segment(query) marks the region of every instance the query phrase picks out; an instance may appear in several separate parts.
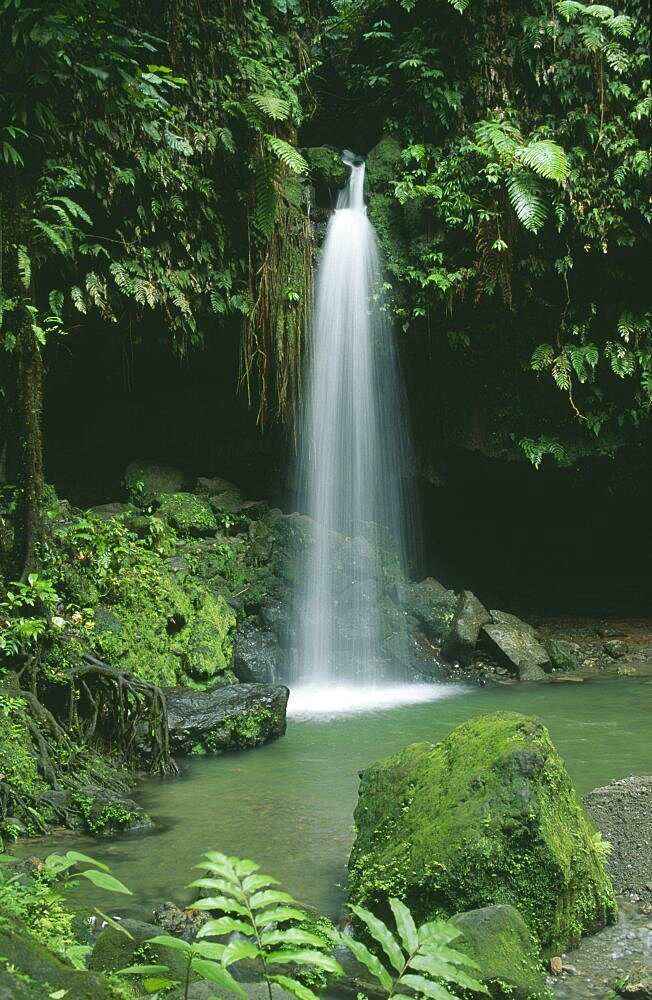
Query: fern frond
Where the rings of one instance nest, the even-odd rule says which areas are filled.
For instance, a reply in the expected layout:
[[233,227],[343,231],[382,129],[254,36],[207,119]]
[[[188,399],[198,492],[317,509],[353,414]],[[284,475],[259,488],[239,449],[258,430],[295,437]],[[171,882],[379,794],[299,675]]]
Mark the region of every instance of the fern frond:
[[540,371],[548,367],[552,364],[554,356],[554,348],[549,344],[540,344],[534,351],[531,356],[530,365],[531,369],[535,371]]
[[267,135],[267,140],[269,147],[277,158],[292,172],[298,174],[308,174],[310,171],[309,165],[302,155],[289,143],[284,140],[272,135]]
[[36,229],[58,250],[64,254],[69,253],[70,247],[59,231],[41,220],[34,219],[33,223]]
[[17,245],[17,257],[18,269],[21,282],[24,288],[28,290],[31,280],[31,261],[27,249],[24,245]]
[[87,305],[82,290],[76,285],[71,287],[70,293],[73,304],[78,311],[83,314],[87,314]]
[[557,144],[549,140],[532,141],[526,145],[515,150],[514,154],[517,160],[527,166],[541,176],[553,180],[562,181],[567,177],[569,170],[569,164],[564,150]]
[[258,158],[255,168],[255,181],[256,201],[254,213],[254,223],[263,236],[268,238],[273,231],[276,218],[278,198],[276,187],[276,174],[275,165],[269,156],[264,154]]
[[548,210],[542,194],[541,182],[534,174],[524,171],[515,171],[507,180],[507,185],[510,201],[519,220],[528,231],[538,232],[546,221]]
[[285,121],[289,119],[291,112],[290,106],[288,102],[274,94],[268,92],[264,93],[251,93],[248,98],[251,103],[268,118],[277,121]]
[[92,225],[92,220],[88,214],[78,203],[66,196],[56,196],[51,198],[51,203],[58,203],[66,207],[71,217],[80,219],[89,225]]
[[522,140],[520,134],[516,128],[510,125],[493,121],[484,121],[477,124],[475,132],[476,143],[486,152],[495,153],[506,159],[511,159]]

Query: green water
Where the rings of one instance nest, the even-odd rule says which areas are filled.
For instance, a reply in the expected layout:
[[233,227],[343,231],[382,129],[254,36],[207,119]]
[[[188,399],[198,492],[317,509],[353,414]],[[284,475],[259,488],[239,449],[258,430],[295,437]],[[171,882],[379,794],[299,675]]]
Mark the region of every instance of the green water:
[[290,720],[286,737],[256,751],[184,760],[180,778],[143,781],[135,795],[158,825],[153,832],[102,842],[69,834],[30,844],[30,853],[75,847],[109,864],[112,872],[134,890],[134,900],[95,893],[93,903],[116,913],[146,915],[156,903],[166,899],[187,903],[193,896],[184,887],[193,876],[192,869],[204,850],[213,849],[254,859],[301,900],[333,916],[342,904],[347,859],[353,837],[352,816],[357,797],[359,770],[415,740],[439,741],[452,727],[480,713],[505,709],[538,715],[548,727],[580,795],[615,778],[652,772],[650,732],[652,681],[624,678],[616,681],[556,684],[461,691],[442,701],[331,719]]

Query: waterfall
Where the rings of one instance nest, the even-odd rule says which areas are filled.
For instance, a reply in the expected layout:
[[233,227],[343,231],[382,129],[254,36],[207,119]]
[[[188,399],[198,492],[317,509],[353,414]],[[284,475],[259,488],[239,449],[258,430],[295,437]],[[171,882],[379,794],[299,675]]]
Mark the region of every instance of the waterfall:
[[340,193],[330,220],[317,273],[312,343],[304,385],[304,401],[299,444],[299,508],[312,519],[310,544],[306,544],[298,574],[295,612],[298,634],[291,683],[322,687],[347,684],[370,686],[379,682],[405,679],[391,651],[400,629],[400,614],[387,598],[388,581],[405,559],[410,517],[405,486],[409,446],[398,365],[392,332],[383,309],[382,282],[375,231],[367,216],[364,200],[365,164],[360,158],[345,151],[343,158],[350,171],[348,183]]

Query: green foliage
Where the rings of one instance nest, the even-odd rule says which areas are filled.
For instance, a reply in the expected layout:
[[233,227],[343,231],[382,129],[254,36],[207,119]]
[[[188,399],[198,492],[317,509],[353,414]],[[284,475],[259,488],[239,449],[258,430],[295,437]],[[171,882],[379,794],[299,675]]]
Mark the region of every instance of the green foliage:
[[[1,780],[23,792],[32,794],[42,789],[44,784],[38,772],[37,761],[32,751],[30,734],[26,717],[26,704],[24,699],[0,689],[0,766]],[[2,832],[11,836],[13,831],[7,824],[3,824]]]
[[[18,582],[10,583],[0,604],[0,654],[9,657],[26,654],[29,650],[34,648],[37,641],[47,628],[47,617],[58,600],[58,596],[51,582],[35,573],[30,573],[26,583]],[[27,609],[39,610],[40,614],[26,613]]]

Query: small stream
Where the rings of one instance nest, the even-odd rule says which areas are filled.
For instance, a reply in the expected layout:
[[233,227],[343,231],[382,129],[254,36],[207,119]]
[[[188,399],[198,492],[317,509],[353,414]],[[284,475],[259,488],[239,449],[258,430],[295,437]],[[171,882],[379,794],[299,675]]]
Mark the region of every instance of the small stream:
[[[453,727],[479,713],[506,710],[538,715],[548,727],[580,795],[613,779],[652,771],[649,730],[652,704],[652,683],[649,679],[623,678],[613,681],[516,686],[487,689],[442,688],[440,700],[348,715],[289,718],[287,736],[259,750],[181,760],[181,775],[174,779],[143,779],[134,795],[157,824],[152,832],[124,836],[104,842],[68,832],[21,845],[20,853],[40,853],[75,848],[109,864],[111,871],[134,891],[133,900],[93,890],[92,903],[112,913],[150,919],[153,906],[168,898],[180,903],[191,901],[192,890],[185,889],[203,852],[212,849],[254,859],[300,900],[335,918],[344,902],[347,860],[354,835],[352,817],[357,798],[358,772],[379,758],[389,755],[412,741],[442,739]],[[649,918],[638,912],[614,930],[605,931],[610,943],[594,938],[583,944],[595,950],[579,976],[570,975],[556,985],[560,998],[601,996],[600,992],[582,992],[589,971],[601,962],[613,971],[616,960],[604,961],[610,947],[616,951],[630,940],[634,952],[650,945]],[[567,959],[580,970],[579,960]]]

